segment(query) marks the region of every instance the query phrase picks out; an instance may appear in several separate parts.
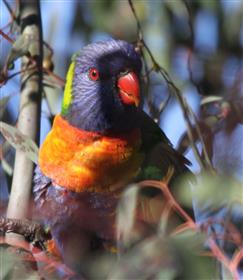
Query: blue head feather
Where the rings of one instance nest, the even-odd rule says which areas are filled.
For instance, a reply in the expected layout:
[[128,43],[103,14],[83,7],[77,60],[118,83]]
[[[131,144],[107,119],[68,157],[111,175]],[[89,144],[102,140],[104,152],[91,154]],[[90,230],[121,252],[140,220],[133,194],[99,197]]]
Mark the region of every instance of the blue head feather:
[[[119,97],[116,83],[119,74],[126,69],[134,71],[139,77],[142,65],[140,57],[135,50],[133,45],[121,40],[109,40],[90,44],[83,48],[74,58],[75,65],[72,86],[72,102],[68,110],[64,115],[70,124],[84,130],[99,132],[103,133],[112,132],[121,132],[128,131],[137,126],[138,118],[138,109],[134,106],[123,105]],[[94,67],[99,71],[100,80],[95,81],[89,79],[89,70]]]

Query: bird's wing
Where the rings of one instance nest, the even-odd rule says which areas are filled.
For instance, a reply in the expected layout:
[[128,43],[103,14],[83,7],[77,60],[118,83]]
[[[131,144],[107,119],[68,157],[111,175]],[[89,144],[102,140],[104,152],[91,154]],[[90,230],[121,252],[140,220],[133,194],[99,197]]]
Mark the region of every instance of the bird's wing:
[[176,179],[180,175],[190,171],[187,166],[191,164],[186,158],[175,150],[169,140],[164,133],[156,123],[145,113],[141,111],[141,122],[142,144],[141,150],[142,149],[145,155],[145,159],[141,170],[140,179],[149,179],[162,180],[164,176],[166,176],[170,167],[173,167],[174,171],[174,175],[173,178]]
[[[145,113],[141,111],[141,133],[142,143],[141,150],[145,157],[144,161],[141,167],[141,170],[137,178],[137,181],[146,180],[157,180],[167,182],[169,182],[169,187],[173,195],[176,196],[177,180],[180,176],[190,172],[187,166],[191,163],[182,155],[175,150],[167,137],[157,124]],[[165,210],[166,213],[169,203],[159,189],[148,187],[143,188],[140,192],[140,197],[138,200],[142,213],[138,213],[143,221],[150,224],[158,224]],[[173,220],[176,224],[184,222],[179,218],[178,220],[178,215],[172,215],[170,218],[171,222]],[[190,206],[186,211],[193,217]]]

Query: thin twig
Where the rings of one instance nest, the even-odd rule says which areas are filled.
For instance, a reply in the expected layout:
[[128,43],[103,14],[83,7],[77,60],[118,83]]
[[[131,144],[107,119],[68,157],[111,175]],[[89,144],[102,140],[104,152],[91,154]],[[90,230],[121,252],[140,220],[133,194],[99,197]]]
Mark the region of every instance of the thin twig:
[[[43,70],[49,75],[56,80],[59,84],[60,85],[63,87],[65,84],[65,80],[53,72],[48,69],[43,67]],[[6,39],[6,40],[12,44],[14,43],[14,40],[12,39],[5,33],[0,29],[0,35]],[[33,58],[30,57],[29,59],[31,63],[35,62]]]
[[230,268],[231,266],[232,271],[237,270],[238,267],[243,258],[243,249],[241,249],[235,253],[231,261]]
[[[18,240],[15,238],[10,238],[6,239],[5,237],[0,237],[0,245],[3,244],[7,244],[14,247],[20,248],[33,254],[34,257],[37,262],[45,264],[45,268],[43,269],[46,276],[47,270],[48,268],[57,271],[61,271],[64,273],[63,277],[66,277],[62,279],[70,279],[75,276],[76,276],[74,272],[57,258],[35,247],[30,246],[30,243],[25,241],[26,240]],[[77,278],[81,280],[85,278],[79,277],[80,278]],[[39,269],[39,273],[42,273],[41,269]]]
[[185,211],[179,204],[171,193],[168,187],[164,182],[152,180],[145,180],[143,181],[138,183],[139,186],[144,187],[148,186],[152,186],[161,190],[164,194],[167,199],[168,202],[169,200],[173,209],[186,221],[191,225],[195,225],[195,223],[193,220]]
[[[191,229],[197,231],[202,230],[203,232],[207,232],[207,227],[202,228],[198,226],[194,220],[189,216],[179,204],[171,193],[166,183],[160,181],[150,180],[145,180],[147,181],[142,181],[137,184],[141,187],[153,186],[160,189],[163,193],[166,199],[167,203],[169,203],[172,208],[185,220],[185,223],[176,228],[172,235],[178,234],[190,228]],[[231,260],[229,259],[219,247],[214,240],[217,236],[215,237],[209,236],[208,241],[212,256],[216,258],[220,262],[229,270],[235,280],[240,280],[237,268],[243,256],[243,251],[239,249],[241,251],[234,255]]]
[[142,28],[139,20],[134,7],[132,0],[128,0],[129,4],[129,5],[136,20],[137,28],[137,35],[139,39],[140,40],[144,39],[143,38]]
[[[13,22],[12,18],[10,21],[0,28],[0,30],[3,30],[9,27],[10,27]],[[9,30],[9,32],[10,32],[10,31]]]
[[14,43],[14,40],[12,39],[5,33],[0,29],[0,35],[6,39],[6,40],[12,44]]
[[[191,62],[194,50],[194,39],[195,37],[193,25],[193,16],[192,11],[188,2],[186,1],[188,0],[182,0],[182,1],[184,4],[188,14],[188,23],[190,31],[190,43],[190,49],[188,55],[187,63],[188,69],[189,74],[191,83],[194,85],[200,95],[200,91],[198,86],[195,82],[193,78],[193,74],[191,64],[193,63]],[[205,160],[209,168],[212,169],[212,164],[207,151],[202,134],[194,113],[189,106],[188,108],[190,112],[190,113],[193,117],[195,125],[195,128],[201,143],[202,147],[202,152]]]
[[[195,156],[199,164],[202,169],[206,168],[208,169],[212,169],[212,167],[211,162],[207,159],[209,159],[207,156],[204,161],[202,159],[199,151],[195,143],[196,142],[193,136],[193,125],[191,124],[190,117],[194,122],[196,125],[197,121],[194,114],[192,114],[191,109],[190,111],[189,106],[186,101],[183,97],[179,89],[174,84],[166,70],[161,66],[159,64],[155,59],[151,51],[144,40],[141,25],[135,10],[132,0],[128,0],[131,9],[136,21],[138,30],[137,32],[138,34],[138,38],[139,44],[143,46],[146,50],[153,64],[153,67],[156,72],[159,72],[168,85],[173,91],[172,91],[180,105],[182,109],[184,118],[186,122],[188,137],[190,141],[191,146]],[[203,147],[205,147],[203,138],[202,137],[201,133],[199,133],[198,138],[199,138],[201,142]],[[198,127],[199,131],[201,130]],[[197,132],[198,134],[198,129]]]
[[35,65],[31,67],[28,67],[30,66],[21,69],[21,70],[15,72],[8,76],[4,77],[4,79],[2,82],[1,80],[0,87],[8,81],[18,75],[23,74],[27,71],[33,70],[32,71],[38,70],[37,69],[36,65]]
[[4,3],[9,12],[10,13],[13,20],[16,20],[16,16],[9,4],[6,0],[3,0]]

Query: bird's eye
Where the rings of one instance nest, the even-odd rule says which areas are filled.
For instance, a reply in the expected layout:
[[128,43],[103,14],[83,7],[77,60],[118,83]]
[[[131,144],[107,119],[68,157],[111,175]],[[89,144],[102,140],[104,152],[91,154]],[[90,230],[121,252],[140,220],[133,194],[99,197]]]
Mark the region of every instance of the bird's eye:
[[90,80],[97,81],[99,78],[99,73],[97,69],[95,68],[91,68],[89,71],[89,76]]

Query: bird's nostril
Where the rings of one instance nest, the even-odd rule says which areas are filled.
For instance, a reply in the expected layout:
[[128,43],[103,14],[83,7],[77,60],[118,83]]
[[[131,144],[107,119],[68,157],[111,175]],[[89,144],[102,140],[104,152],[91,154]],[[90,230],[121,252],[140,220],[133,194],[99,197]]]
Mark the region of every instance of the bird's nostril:
[[125,68],[121,70],[119,74],[120,77],[123,76],[127,75],[130,71],[131,73],[131,69]]

